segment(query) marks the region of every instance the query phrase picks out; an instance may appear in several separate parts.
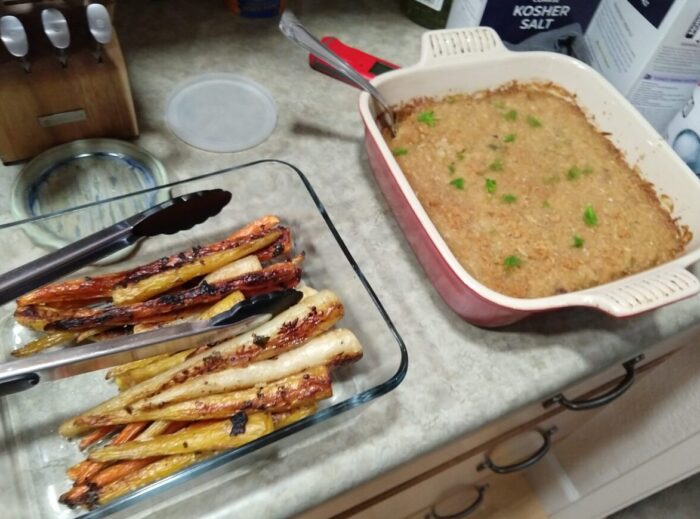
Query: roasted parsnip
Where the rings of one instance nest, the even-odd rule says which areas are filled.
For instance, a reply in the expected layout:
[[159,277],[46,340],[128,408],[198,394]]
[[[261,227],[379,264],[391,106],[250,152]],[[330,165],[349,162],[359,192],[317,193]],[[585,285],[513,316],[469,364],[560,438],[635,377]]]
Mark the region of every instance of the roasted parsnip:
[[[295,347],[331,328],[343,316],[343,307],[336,295],[329,291],[324,290],[304,300],[256,329],[224,342],[188,359],[180,365],[136,385],[81,415],[99,415],[126,407],[136,401],[150,396],[166,387],[184,383],[191,378],[227,367],[270,358]],[[91,428],[77,424],[79,417],[63,422],[58,432],[65,436],[76,436]]]
[[223,266],[204,277],[204,281],[209,284],[235,278],[244,274],[262,269],[262,264],[256,255],[250,255]]
[[[176,385],[147,398],[130,404],[128,410],[133,413],[156,409],[174,403],[251,387],[256,384],[270,382],[319,365],[331,367],[357,361],[362,357],[362,347],[353,333],[348,330],[341,329],[331,331],[297,348],[282,354],[272,360],[263,360],[242,366],[234,367],[200,376],[185,383]],[[78,418],[78,423],[82,425],[83,421]]]
[[[130,370],[126,370],[113,378],[119,389],[123,390],[178,365],[185,360],[196,351],[196,347],[169,355],[160,356],[152,362],[147,362]],[[240,292],[236,291],[210,307],[199,315],[198,318],[203,320],[211,318],[218,314],[228,310],[243,300],[245,296]]]
[[93,427],[154,420],[192,421],[218,419],[230,416],[240,411],[250,411],[257,410],[277,413],[292,410],[332,396],[330,369],[325,366],[316,366],[304,371],[267,384],[259,384],[247,389],[190,400],[150,410],[129,412],[122,410],[100,416],[88,416],[81,419],[79,423]]

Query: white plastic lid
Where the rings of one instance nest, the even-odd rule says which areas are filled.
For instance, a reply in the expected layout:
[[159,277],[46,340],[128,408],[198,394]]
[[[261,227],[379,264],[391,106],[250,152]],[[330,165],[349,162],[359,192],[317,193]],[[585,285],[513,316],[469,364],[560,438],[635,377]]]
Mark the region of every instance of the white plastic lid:
[[275,128],[277,121],[277,109],[274,100],[269,92],[259,84],[243,76],[229,73],[213,73],[194,77],[178,85],[167,101],[166,114],[166,122],[173,133],[189,145],[206,151],[217,152],[236,152],[255,146],[266,140]]

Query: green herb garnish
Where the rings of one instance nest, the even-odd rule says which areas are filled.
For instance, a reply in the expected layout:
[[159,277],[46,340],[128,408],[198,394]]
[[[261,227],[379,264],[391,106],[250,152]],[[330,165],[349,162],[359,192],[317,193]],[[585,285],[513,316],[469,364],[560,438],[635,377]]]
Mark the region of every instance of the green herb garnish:
[[485,188],[488,193],[495,193],[497,186],[497,184],[495,180],[486,177],[485,182]]
[[456,169],[454,162],[448,165],[448,170],[450,174],[451,175],[453,175],[455,173]]
[[408,152],[409,151],[405,148],[399,147],[400,148],[395,148],[393,151],[393,155],[396,156],[402,156],[407,154]]
[[572,238],[573,238],[573,247],[578,248],[582,248],[584,244],[584,239],[580,236],[575,234]]
[[511,143],[515,141],[516,139],[516,134],[507,134],[503,139],[503,141],[507,143]]
[[418,121],[428,125],[432,127],[436,125],[437,119],[433,111],[425,111],[427,112],[422,112],[418,114],[417,119]]
[[497,159],[494,161],[488,166],[489,170],[496,172],[501,171],[503,170],[503,166],[501,160]]
[[517,196],[516,196],[512,194],[506,194],[501,197],[502,201],[509,204],[515,203],[517,200]]
[[504,263],[503,263],[506,269],[510,269],[515,268],[522,266],[523,262],[523,260],[516,255],[512,255],[505,258]]
[[498,100],[493,102],[494,107],[495,107],[499,109],[505,109],[505,105],[504,101],[500,100]]
[[542,123],[536,118],[534,116],[528,115],[526,118],[528,124],[532,127],[541,127]]
[[464,154],[466,150],[467,149],[463,149],[458,152],[457,151],[456,157],[459,161],[463,160],[465,156]]
[[544,201],[543,201],[541,205],[543,209],[544,208],[549,208],[551,207],[550,203],[546,200]]
[[575,166],[572,166],[567,172],[567,179],[570,180],[575,180],[579,178],[582,173],[582,171],[579,167]]
[[460,190],[464,190],[464,180],[462,177],[458,177],[449,182],[449,184]]
[[592,206],[588,205],[585,209],[583,215],[583,219],[585,224],[589,227],[595,226],[598,222],[598,218],[596,213]]
[[508,121],[515,121],[517,118],[517,111],[512,109],[503,114],[503,117]]

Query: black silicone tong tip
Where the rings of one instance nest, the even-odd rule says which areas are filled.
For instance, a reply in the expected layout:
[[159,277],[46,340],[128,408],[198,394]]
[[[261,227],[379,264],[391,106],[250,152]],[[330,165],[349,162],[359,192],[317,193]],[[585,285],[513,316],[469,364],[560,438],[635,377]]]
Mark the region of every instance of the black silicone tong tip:
[[270,314],[274,317],[285,310],[296,304],[303,298],[303,292],[293,289],[285,289],[267,293],[261,294],[242,301],[229,310],[215,316],[210,321],[211,326],[222,326],[234,323],[252,316],[264,314]]
[[144,237],[164,234],[168,235],[190,229],[195,226],[218,214],[231,200],[232,194],[228,191],[220,189],[214,189],[200,191],[176,197],[154,207],[139,215],[142,219],[134,224],[133,231],[135,235]]

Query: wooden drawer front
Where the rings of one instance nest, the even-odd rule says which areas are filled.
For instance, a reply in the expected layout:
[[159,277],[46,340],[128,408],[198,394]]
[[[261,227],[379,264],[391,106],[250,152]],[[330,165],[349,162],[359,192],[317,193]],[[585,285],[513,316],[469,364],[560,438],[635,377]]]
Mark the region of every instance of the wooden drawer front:
[[410,481],[394,490],[398,491],[389,497],[379,496],[376,501],[352,514],[344,517],[356,519],[372,519],[401,518],[406,517],[430,506],[444,497],[445,493],[476,482],[485,475],[477,470],[478,463],[483,459],[483,455],[476,455],[457,464],[430,475],[427,479],[419,478],[418,482]]
[[[453,515],[471,519],[548,519],[547,515],[529,485],[525,477],[521,473],[507,476],[493,477],[479,481],[476,485],[462,486],[456,486],[453,491],[448,492],[432,505],[405,519],[438,519]],[[474,506],[478,498],[477,487],[485,487],[482,499],[478,506]],[[472,512],[467,515],[460,514],[461,511],[466,511],[472,508]]]
[[[588,413],[578,413],[569,412],[555,414],[529,428],[521,427],[483,445],[483,449],[460,455],[399,485],[336,516],[337,518],[372,519],[383,519],[387,517],[406,517],[440,502],[446,496],[467,488],[479,481],[488,478],[495,483],[502,479],[508,481],[513,474],[498,474],[493,471],[512,470],[517,464],[529,465],[529,461],[534,461],[546,455],[548,448],[560,433],[569,433],[587,418]],[[492,469],[485,465],[495,465]]]

